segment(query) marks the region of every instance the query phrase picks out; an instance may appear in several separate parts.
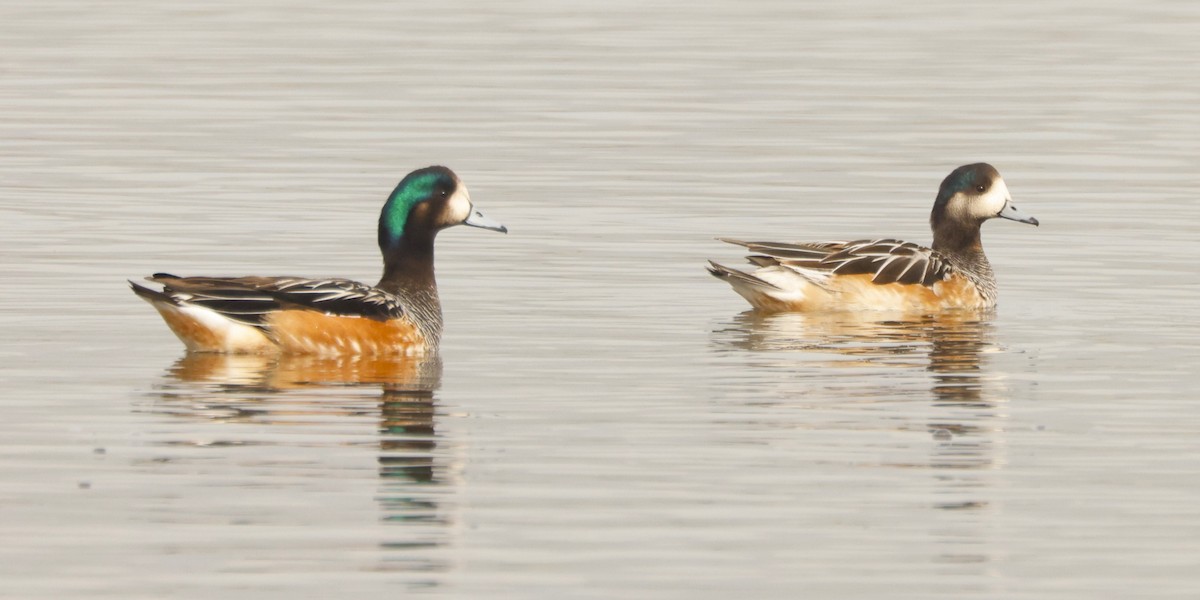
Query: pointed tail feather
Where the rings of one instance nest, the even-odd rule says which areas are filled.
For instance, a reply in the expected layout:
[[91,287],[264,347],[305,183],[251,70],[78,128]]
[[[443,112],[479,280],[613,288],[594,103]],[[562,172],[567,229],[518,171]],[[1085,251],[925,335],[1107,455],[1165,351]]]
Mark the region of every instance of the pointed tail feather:
[[745,272],[730,268],[713,261],[709,261],[708,271],[715,277],[726,281],[736,288],[744,286],[748,286],[765,290],[782,291],[779,287],[766,281]]
[[169,296],[159,291],[151,289],[130,280],[128,282],[133,292],[140,297],[149,302],[154,303],[161,302],[169,304],[177,304]]
[[752,243],[732,238],[722,237],[718,237],[714,239],[722,242],[745,247],[749,247]]

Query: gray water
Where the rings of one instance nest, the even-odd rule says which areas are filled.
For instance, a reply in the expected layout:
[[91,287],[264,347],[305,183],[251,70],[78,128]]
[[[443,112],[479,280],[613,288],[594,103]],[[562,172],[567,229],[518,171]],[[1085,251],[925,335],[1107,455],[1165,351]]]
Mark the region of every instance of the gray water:
[[[1196,316],[1200,167],[1200,4],[1187,2],[905,3],[446,2],[430,8],[390,3],[166,3],[121,1],[0,4],[0,447],[0,596],[15,598],[353,598],[371,593],[454,598],[1194,598],[1200,596],[1200,411],[1193,390],[1200,349]],[[379,277],[374,222],[387,192],[411,168],[448,164],[469,184],[475,204],[511,229],[509,236],[460,227],[439,237],[438,271],[447,323],[441,364],[190,356],[124,281],[152,273]],[[928,243],[927,216],[938,182],[956,165],[984,160],[1001,169],[1018,205],[1043,224],[987,223],[984,241],[1001,283],[1000,308],[985,319],[760,318],[702,267],[709,257],[736,264],[742,254],[714,236],[793,241],[889,236]]]

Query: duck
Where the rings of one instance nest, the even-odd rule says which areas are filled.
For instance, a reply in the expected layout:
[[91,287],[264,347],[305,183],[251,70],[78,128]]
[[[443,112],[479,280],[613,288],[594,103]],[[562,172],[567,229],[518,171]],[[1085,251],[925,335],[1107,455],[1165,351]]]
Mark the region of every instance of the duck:
[[343,278],[268,277],[182,277],[160,272],[146,278],[154,288],[129,281],[132,291],[153,306],[189,352],[240,354],[272,354],[425,356],[437,353],[443,329],[443,316],[434,273],[434,240],[440,231],[458,224],[506,233],[508,228],[486,216],[473,205],[466,185],[450,168],[434,165],[410,172],[398,183],[383,206],[378,223],[378,244],[383,257],[383,276],[374,286]]
[[984,162],[959,166],[942,180],[929,218],[933,239],[931,247],[892,238],[859,240],[790,243],[745,241],[721,237],[717,240],[744,247],[753,253],[746,259],[758,269],[748,272],[709,261],[707,272],[731,285],[758,312],[900,311],[931,314],[949,310],[988,310],[996,307],[997,281],[981,244],[981,224],[995,217],[1038,226],[1040,221],[1019,211],[1013,202],[1008,187],[996,168]]

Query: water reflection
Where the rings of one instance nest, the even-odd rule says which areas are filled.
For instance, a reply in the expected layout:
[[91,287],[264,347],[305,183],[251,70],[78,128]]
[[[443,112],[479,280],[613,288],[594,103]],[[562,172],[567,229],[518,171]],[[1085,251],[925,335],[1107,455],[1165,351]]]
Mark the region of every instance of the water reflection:
[[[933,536],[946,544],[934,561],[958,565],[988,562],[984,543],[986,528],[981,525],[990,509],[989,472],[1001,465],[1004,391],[1002,378],[989,372],[985,356],[997,351],[990,313],[961,312],[930,316],[855,313],[818,315],[802,314],[761,315],[748,311],[713,333],[717,345],[773,356],[777,360],[755,364],[797,373],[808,391],[804,396],[811,405],[813,382],[820,382],[832,393],[826,401],[833,406],[846,401],[847,382],[852,380],[860,394],[865,388],[871,409],[857,413],[859,422],[838,421],[834,426],[853,430],[924,431],[929,437],[912,438],[894,454],[899,457],[928,448],[927,463],[901,458],[882,465],[933,474],[932,508],[944,516]],[[795,386],[795,379],[788,379],[786,385]]]
[[[152,411],[209,422],[237,423],[302,428],[301,436],[286,439],[299,446],[325,445],[332,448],[360,445],[365,433],[359,428],[346,429],[346,424],[369,418],[376,422],[377,455],[379,490],[376,497],[384,523],[401,525],[399,529],[386,529],[382,547],[390,550],[385,568],[403,571],[438,572],[446,570],[429,552],[446,544],[451,523],[443,503],[455,486],[454,469],[445,449],[440,449],[436,426],[436,389],[440,386],[442,367],[439,359],[422,360],[367,357],[336,357],[187,354],[168,369]],[[217,445],[246,445],[235,439]],[[262,431],[247,429],[248,437]]]
[[721,343],[744,350],[779,352],[807,352],[814,356],[827,355],[827,360],[817,362],[827,368],[876,367],[923,370],[931,374],[935,406],[989,406],[993,400],[986,397],[986,379],[982,364],[982,355],[994,349],[991,313],[963,312],[924,316],[882,313],[806,314],[790,313],[769,315],[747,312],[737,316],[729,326],[718,331]]
[[994,423],[1003,392],[999,377],[988,374],[983,356],[996,350],[991,312],[957,312],[938,315],[915,315],[868,313],[763,315],[747,312],[737,316],[729,326],[716,332],[726,345],[755,352],[801,352],[807,354],[804,365],[815,368],[812,376],[835,379],[847,367],[854,367],[853,376],[860,379],[880,379],[882,385],[870,388],[882,396],[903,391],[903,380],[895,378],[896,373],[925,373],[923,380],[929,389],[930,406],[935,409],[922,427],[941,443],[936,447],[946,454],[934,456],[933,466],[944,468],[982,468],[993,464],[982,438],[998,429]]

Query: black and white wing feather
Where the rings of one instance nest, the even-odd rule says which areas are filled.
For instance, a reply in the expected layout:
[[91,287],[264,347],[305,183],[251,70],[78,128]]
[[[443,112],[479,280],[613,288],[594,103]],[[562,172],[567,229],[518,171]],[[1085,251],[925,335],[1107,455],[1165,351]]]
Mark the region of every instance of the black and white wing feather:
[[891,239],[863,240],[848,242],[793,243],[765,242],[747,242],[729,239],[721,240],[743,246],[758,254],[747,257],[750,262],[761,267],[777,266],[790,268],[818,282],[832,275],[871,275],[873,284],[917,284],[929,286],[950,276],[956,269],[937,251],[914,243]]
[[384,321],[400,317],[405,311],[398,297],[382,290],[348,279],[313,279],[290,277],[250,277],[228,278],[192,277],[182,278],[160,272],[147,279],[163,286],[162,294],[175,303],[196,305],[208,308],[238,322],[264,328],[267,315],[273,312],[289,309],[309,309],[332,315],[364,317]]

